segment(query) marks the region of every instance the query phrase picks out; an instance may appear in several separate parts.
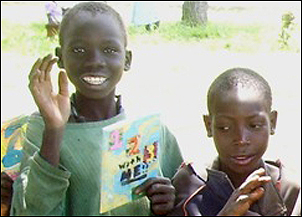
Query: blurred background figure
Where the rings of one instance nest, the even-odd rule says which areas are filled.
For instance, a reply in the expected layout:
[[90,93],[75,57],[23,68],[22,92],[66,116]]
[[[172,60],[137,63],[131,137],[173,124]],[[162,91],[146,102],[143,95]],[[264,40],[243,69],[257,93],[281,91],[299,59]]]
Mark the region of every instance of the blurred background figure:
[[46,24],[47,33],[47,37],[53,37],[58,34],[60,24],[62,19],[63,13],[63,12],[62,8],[58,5],[56,1],[49,1],[45,3],[45,7],[48,20],[48,24]]
[[154,30],[159,28],[160,20],[158,14],[156,2],[134,2],[133,6],[132,17],[132,22],[135,26],[139,26],[144,25],[147,31],[148,30],[149,31]]

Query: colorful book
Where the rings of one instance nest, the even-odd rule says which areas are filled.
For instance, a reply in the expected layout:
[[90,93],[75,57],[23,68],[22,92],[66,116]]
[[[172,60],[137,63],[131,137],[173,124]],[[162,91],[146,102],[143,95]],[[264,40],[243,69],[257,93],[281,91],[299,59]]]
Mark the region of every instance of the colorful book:
[[25,138],[25,134],[28,120],[28,116],[22,115],[2,123],[1,128],[1,173],[4,172],[13,180],[14,180],[19,176],[20,172],[20,166],[23,155],[22,151],[23,147],[23,142]]
[[104,141],[102,144],[101,184],[100,212],[103,213],[116,208],[144,196],[134,194],[135,189],[149,178],[160,176],[159,162],[160,132],[160,120],[159,115],[150,115],[133,121],[125,121],[114,124],[104,128],[103,130],[104,136],[103,135]]

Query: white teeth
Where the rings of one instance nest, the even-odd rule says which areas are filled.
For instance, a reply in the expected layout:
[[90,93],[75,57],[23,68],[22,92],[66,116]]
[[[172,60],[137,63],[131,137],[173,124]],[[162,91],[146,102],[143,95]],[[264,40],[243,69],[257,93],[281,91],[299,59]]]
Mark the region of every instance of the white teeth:
[[248,157],[236,157],[236,159],[240,160],[244,160]]
[[102,77],[84,77],[83,80],[88,83],[94,85],[100,85],[106,81],[106,78]]

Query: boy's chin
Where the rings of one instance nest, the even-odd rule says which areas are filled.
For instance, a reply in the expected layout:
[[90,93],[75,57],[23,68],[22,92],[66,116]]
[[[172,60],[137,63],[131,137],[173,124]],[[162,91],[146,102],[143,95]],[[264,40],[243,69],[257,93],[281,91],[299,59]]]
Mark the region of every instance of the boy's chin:
[[257,163],[253,162],[252,162],[245,164],[244,163],[242,164],[238,163],[237,165],[236,163],[232,164],[231,168],[235,173],[244,175],[248,175],[259,168],[260,167],[260,163],[258,163],[259,162],[261,161],[258,161]]

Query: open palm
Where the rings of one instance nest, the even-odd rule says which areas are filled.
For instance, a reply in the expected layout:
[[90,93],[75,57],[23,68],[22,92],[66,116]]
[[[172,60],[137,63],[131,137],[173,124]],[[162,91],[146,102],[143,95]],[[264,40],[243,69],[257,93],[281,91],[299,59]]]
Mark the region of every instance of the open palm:
[[33,66],[31,71],[29,75],[29,88],[34,98],[35,102],[38,107],[43,118],[45,123],[45,126],[51,129],[60,128],[64,126],[67,122],[70,114],[70,102],[68,88],[68,81],[67,77],[66,72],[60,70],[59,79],[59,92],[54,94],[51,79],[50,72],[53,66],[57,62],[57,58],[53,58],[51,54],[42,59],[38,59]]

